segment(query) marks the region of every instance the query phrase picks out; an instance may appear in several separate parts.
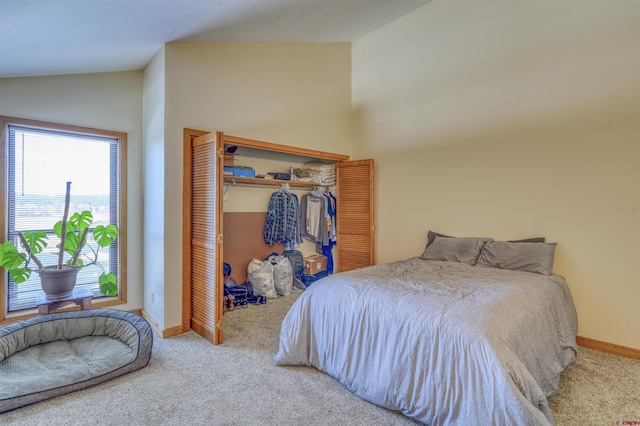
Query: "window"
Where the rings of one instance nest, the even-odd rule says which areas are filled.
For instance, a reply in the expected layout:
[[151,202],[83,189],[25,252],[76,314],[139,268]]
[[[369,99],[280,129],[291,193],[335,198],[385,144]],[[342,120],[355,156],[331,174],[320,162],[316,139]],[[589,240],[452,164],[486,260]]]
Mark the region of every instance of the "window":
[[[0,117],[1,131],[0,145],[3,155],[0,165],[2,172],[2,185],[0,192],[5,207],[0,224],[1,241],[12,240],[17,247],[17,231],[44,231],[53,236],[52,225],[63,217],[66,182],[72,182],[70,212],[85,210],[90,210],[95,218],[92,226],[112,224],[119,227],[119,239],[106,250],[101,250],[101,263],[117,276],[119,288],[119,300],[125,301],[126,281],[121,271],[127,271],[124,266],[126,238],[121,218],[125,201],[123,160],[126,156],[126,135],[122,133],[5,117]],[[39,278],[35,272],[25,283],[15,284],[4,269],[2,273],[2,314],[11,314],[28,309],[36,308],[36,298],[41,290]],[[76,286],[90,289],[96,298],[101,297],[97,278],[100,272],[95,268],[87,268],[79,272]],[[56,264],[56,245],[51,243],[46,252],[38,256],[46,264]]]

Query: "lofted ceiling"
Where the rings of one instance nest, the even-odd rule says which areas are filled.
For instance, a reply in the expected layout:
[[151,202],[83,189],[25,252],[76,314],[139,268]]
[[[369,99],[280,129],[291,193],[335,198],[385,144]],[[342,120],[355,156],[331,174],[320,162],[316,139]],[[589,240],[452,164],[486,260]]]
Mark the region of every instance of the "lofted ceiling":
[[350,42],[422,6],[432,0],[0,0],[0,78],[9,77],[139,70],[143,68],[165,43],[174,42]]

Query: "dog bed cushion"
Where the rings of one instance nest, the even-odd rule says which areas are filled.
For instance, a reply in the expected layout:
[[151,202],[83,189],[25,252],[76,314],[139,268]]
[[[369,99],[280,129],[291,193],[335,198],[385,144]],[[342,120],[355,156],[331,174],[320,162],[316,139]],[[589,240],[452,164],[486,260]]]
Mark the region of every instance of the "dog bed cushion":
[[151,328],[146,320],[134,313],[110,309],[93,309],[44,315],[13,323],[0,328],[0,413],[97,384],[144,367],[150,362],[153,337]]

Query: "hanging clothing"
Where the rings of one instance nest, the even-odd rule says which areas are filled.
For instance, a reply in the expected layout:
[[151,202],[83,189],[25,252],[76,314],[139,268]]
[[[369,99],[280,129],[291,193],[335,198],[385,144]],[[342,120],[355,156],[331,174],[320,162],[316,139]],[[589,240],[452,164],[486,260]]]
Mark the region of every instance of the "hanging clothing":
[[320,245],[326,245],[329,241],[329,236],[326,219],[327,215],[327,202],[324,195],[312,192],[302,196],[300,204],[300,220],[303,237]]
[[336,198],[329,192],[325,192],[315,189],[315,190],[302,196],[300,202],[300,220],[303,237],[316,243],[316,251],[327,257],[327,271],[333,274],[333,267],[332,248],[335,244],[335,236]]
[[264,238],[265,242],[271,246],[276,242],[283,244],[287,250],[294,250],[296,244],[301,244],[303,240],[300,228],[299,215],[299,204],[298,197],[294,194],[290,192],[284,187],[273,193],[271,196],[268,207],[265,225]]
[[335,244],[335,241],[331,241],[328,246],[323,246],[322,249],[322,254],[327,257],[327,269],[326,269],[329,274],[332,274],[333,272],[334,267],[333,262],[332,249]]
[[327,257],[327,270],[329,274],[332,274],[334,269],[332,253],[332,249],[336,242],[336,212],[337,200],[331,192],[327,191],[328,192],[323,193],[327,200],[327,207],[329,218],[327,223],[329,228],[329,241],[328,245],[322,245],[322,254]]
[[329,234],[329,240],[335,242],[336,240],[336,210],[337,200],[331,192],[327,191],[328,192],[323,193],[327,200],[327,209],[329,218],[328,222]]

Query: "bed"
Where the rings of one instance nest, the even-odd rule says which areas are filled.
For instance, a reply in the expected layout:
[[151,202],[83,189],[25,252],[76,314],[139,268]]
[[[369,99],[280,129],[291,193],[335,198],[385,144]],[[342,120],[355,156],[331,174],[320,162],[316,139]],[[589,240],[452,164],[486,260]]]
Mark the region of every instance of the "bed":
[[547,400],[556,393],[562,371],[576,359],[577,316],[570,292],[563,278],[552,273],[555,244],[541,240],[511,242],[495,241],[489,238],[453,238],[429,232],[429,244],[421,256],[329,276],[311,285],[294,303],[283,321],[275,364],[312,366],[332,376],[361,398],[431,425],[451,424],[534,425],[555,424]]

